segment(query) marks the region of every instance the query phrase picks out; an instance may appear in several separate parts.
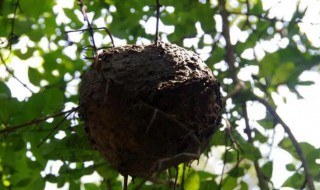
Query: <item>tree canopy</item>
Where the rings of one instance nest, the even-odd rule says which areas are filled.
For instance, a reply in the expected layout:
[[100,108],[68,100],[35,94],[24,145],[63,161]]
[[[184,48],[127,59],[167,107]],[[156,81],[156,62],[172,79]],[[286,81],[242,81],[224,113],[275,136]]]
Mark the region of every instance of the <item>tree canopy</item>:
[[[157,6],[156,1],[144,0],[119,1],[112,0],[73,1],[55,0],[0,0],[0,172],[1,178],[0,189],[9,190],[45,189],[46,184],[51,183],[60,188],[64,186],[68,189],[106,189],[113,190],[122,189],[122,178],[90,144],[84,131],[82,122],[77,115],[78,97],[78,87],[81,80],[81,74],[90,67],[94,53],[92,37],[99,52],[112,46],[109,30],[117,47],[126,44],[149,44],[153,42],[156,29],[155,23]],[[193,163],[188,170],[181,164],[178,169],[178,188],[182,186],[187,190],[226,189],[272,189],[281,187],[274,187],[274,172],[278,172],[270,155],[274,149],[282,149],[292,156],[292,162],[285,167],[290,173],[281,186],[293,189],[319,189],[320,175],[319,165],[320,149],[306,142],[298,142],[288,126],[276,111],[277,106],[272,95],[279,93],[278,88],[284,86],[302,99],[296,87],[312,85],[314,81],[304,81],[299,78],[303,72],[319,67],[320,57],[319,48],[301,28],[301,24],[317,25],[304,20],[308,7],[297,1],[290,15],[284,15],[275,8],[284,1],[269,6],[261,0],[187,0],[183,1],[161,0],[159,34],[161,39],[195,51],[199,54],[220,82],[224,108],[223,121],[220,130],[214,134],[209,149],[200,157],[199,164]],[[140,189],[173,189],[174,177],[177,173],[175,169],[169,169],[143,185]],[[263,106],[264,118],[256,120],[249,117],[248,108],[253,102]],[[285,134],[280,142],[274,141],[276,128],[283,128]],[[208,158],[220,164],[219,168],[209,168],[204,166]],[[135,189],[144,180],[137,178],[134,183],[130,183],[128,189]],[[86,181],[84,177],[94,174],[96,182]],[[239,72],[244,73],[248,77],[241,77]]]

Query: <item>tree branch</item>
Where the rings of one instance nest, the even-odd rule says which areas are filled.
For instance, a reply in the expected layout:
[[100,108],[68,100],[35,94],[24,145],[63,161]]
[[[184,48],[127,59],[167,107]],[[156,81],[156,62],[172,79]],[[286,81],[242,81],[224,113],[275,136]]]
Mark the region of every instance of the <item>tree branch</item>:
[[231,42],[230,31],[230,25],[228,20],[229,14],[227,10],[226,9],[226,1],[224,0],[219,0],[219,8],[220,14],[222,18],[222,35],[224,38],[226,42],[226,51],[225,60],[228,65],[231,77],[233,81],[234,87],[233,91],[230,92],[227,96],[223,98],[222,103],[224,107],[227,99],[232,97],[240,93],[244,88],[245,87],[243,82],[239,80],[238,76],[237,75],[237,70],[235,64],[234,45],[233,46]]
[[289,127],[281,118],[274,109],[266,100],[261,98],[255,95],[253,100],[255,100],[259,102],[264,105],[269,112],[279,124],[283,127],[284,131],[288,134],[289,138],[290,139],[298,154],[303,166],[307,184],[310,190],[316,190],[315,187],[312,175],[308,164],[306,158],[300,145],[294,136]]
[[78,30],[76,31],[88,31],[89,33],[90,40],[92,48],[93,48],[94,54],[94,60],[96,64],[98,57],[98,49],[95,42],[94,35],[94,30],[97,29],[104,29],[108,34],[111,40],[112,46],[115,47],[114,44],[113,38],[111,34],[111,33],[107,27],[104,27],[94,28],[88,18],[87,13],[87,7],[84,5],[83,0],[78,0],[78,1],[80,8],[82,14],[87,25],[87,27],[86,29]]
[[84,20],[87,24],[87,30],[89,33],[90,38],[92,45],[93,50],[96,58],[97,54],[98,56],[97,49],[97,48],[95,44],[94,35],[94,31],[92,26],[88,18],[86,10],[87,10],[87,8],[84,4],[82,0],[78,0],[81,12],[84,18]]
[[219,8],[220,14],[222,18],[222,34],[226,42],[226,55],[225,60],[227,63],[228,64],[232,80],[233,80],[233,84],[236,85],[239,81],[238,76],[237,78],[237,73],[235,65],[234,48],[234,47],[231,42],[230,35],[230,28],[228,18],[229,14],[227,10],[226,9],[226,1],[224,0],[219,0]]
[[[261,190],[267,190],[269,189],[268,184],[262,171],[257,160],[254,161],[254,165],[258,179],[258,186],[259,186]],[[245,121],[245,128],[244,132],[245,132],[248,138],[248,142],[252,144],[253,144],[254,141],[252,137],[252,131],[250,127],[249,120],[247,112],[247,107],[245,101],[242,105],[242,108]]]
[[[109,29],[105,27],[92,27],[92,30],[101,30],[101,29],[106,31],[106,32],[109,36],[111,41],[112,47],[115,47],[114,41],[111,33]],[[78,32],[82,32],[91,30],[88,28],[84,28],[86,29],[81,29],[69,31],[65,31],[65,33],[69,34],[67,33]],[[102,48],[96,48],[98,50]]]
[[54,132],[55,131],[59,128],[62,123],[67,119],[69,115],[75,111],[74,109],[77,109],[75,108],[70,110],[69,110],[60,122],[50,131],[44,139],[42,139],[42,140],[37,146],[38,148],[51,136]]
[[0,130],[0,134],[5,133],[11,132],[21,128],[23,128],[31,125],[38,124],[50,118],[54,118],[65,114],[69,114],[76,111],[79,107],[75,107],[77,108],[74,108],[70,110],[62,112],[57,113],[52,115],[50,115],[35,119],[26,123],[25,123],[18,125],[9,127],[2,130]]
[[17,0],[15,4],[14,3],[14,8],[13,17],[11,23],[11,29],[10,33],[8,37],[9,48],[11,51],[12,45],[13,43],[17,43],[16,42],[18,38],[18,37],[15,33],[14,35],[15,22],[17,14],[18,8],[21,12],[20,5],[20,0]]
[[156,30],[155,37],[154,41],[155,45],[158,45],[159,31],[159,25],[160,13],[161,3],[160,5],[160,0],[156,0]]
[[[20,0],[17,0],[15,4],[14,5],[13,17],[11,21],[11,26],[10,33],[7,38],[9,49],[10,52],[8,56],[9,57],[11,53],[12,45],[13,44],[17,42],[18,38],[18,36],[14,33],[15,27],[15,22],[17,15],[18,9],[19,9],[21,13],[20,4]],[[7,65],[5,60],[9,58],[4,59],[2,55],[0,52],[0,57],[1,61],[3,64],[6,70],[9,74],[10,75],[15,79],[25,88],[32,93],[34,93],[29,87],[18,78],[14,75],[14,73]],[[2,41],[1,43],[3,43]]]
[[5,61],[5,60],[0,52],[0,57],[1,61],[3,64],[6,70],[9,74],[10,75],[16,80],[25,88],[33,94],[34,92],[23,82],[17,77],[15,76],[14,72],[10,69]]

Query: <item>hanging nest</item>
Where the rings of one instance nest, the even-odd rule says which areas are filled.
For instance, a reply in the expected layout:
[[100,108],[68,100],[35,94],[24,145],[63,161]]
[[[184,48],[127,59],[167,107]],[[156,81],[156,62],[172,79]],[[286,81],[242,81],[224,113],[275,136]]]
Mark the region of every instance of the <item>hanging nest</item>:
[[98,61],[83,75],[80,90],[80,114],[84,122],[86,131],[91,142],[122,175],[141,176],[145,177],[151,174],[177,165],[181,163],[188,163],[198,158],[203,151],[208,147],[211,137],[218,127],[221,120],[221,100],[218,82],[213,76],[211,71],[196,54],[178,46],[161,42],[157,45],[139,46],[132,45],[107,49],[98,56]]

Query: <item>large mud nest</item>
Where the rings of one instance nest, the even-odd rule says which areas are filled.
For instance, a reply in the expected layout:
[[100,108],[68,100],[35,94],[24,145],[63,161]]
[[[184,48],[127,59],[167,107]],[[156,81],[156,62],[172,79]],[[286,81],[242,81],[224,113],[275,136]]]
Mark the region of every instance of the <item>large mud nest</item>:
[[221,102],[219,88],[219,84],[213,76],[211,71],[201,60],[198,55],[175,45],[160,42],[158,45],[117,47],[108,49],[99,55],[98,60],[83,76],[80,88],[80,112],[85,124],[85,129],[92,143],[122,175],[147,176],[154,172],[178,165],[182,162],[186,163],[198,158],[207,147],[212,135],[219,126],[221,118]]

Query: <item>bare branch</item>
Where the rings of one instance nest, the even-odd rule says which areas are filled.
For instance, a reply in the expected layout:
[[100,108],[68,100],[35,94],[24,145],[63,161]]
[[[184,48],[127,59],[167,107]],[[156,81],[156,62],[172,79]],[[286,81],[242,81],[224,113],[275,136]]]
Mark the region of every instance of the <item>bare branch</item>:
[[[254,165],[258,179],[258,184],[261,190],[265,190],[269,189],[268,184],[262,171],[257,160],[254,160]],[[243,114],[245,121],[245,128],[244,132],[245,132],[248,138],[248,142],[252,144],[253,144],[252,131],[250,127],[249,120],[247,112],[247,107],[245,101],[242,105]]]
[[[111,33],[106,27],[94,28],[88,18],[87,13],[87,7],[84,5],[83,0],[78,0],[78,1],[80,8],[82,14],[87,25],[87,28],[85,29],[75,30],[78,31],[88,31],[89,33],[91,45],[92,49],[93,47],[94,57],[94,63],[97,63],[98,59],[98,49],[95,42],[94,37],[94,30],[97,29],[104,29],[108,34],[111,40],[111,42],[114,48],[114,42]],[[65,33],[76,32],[74,31],[69,31]]]
[[34,93],[28,86],[17,77],[15,76],[14,72],[10,69],[6,63],[6,62],[1,53],[0,52],[0,57],[1,61],[3,64],[6,70],[12,77],[13,78],[19,82],[22,86],[32,93]]
[[[224,184],[226,183],[228,178],[226,178],[223,182],[223,177],[224,177],[227,160],[227,153],[229,150],[233,150],[237,152],[237,162],[235,166],[236,169],[239,165],[241,161],[239,156],[241,151],[242,154],[243,152],[243,150],[241,146],[234,138],[232,134],[232,129],[230,123],[227,119],[224,119],[226,123],[225,136],[225,152],[224,156],[223,161],[224,164],[222,169],[220,181],[217,188],[219,190],[221,190],[223,185]],[[229,139],[230,141],[230,146],[228,149]]]
[[239,81],[235,86],[232,91],[227,94],[228,95],[222,98],[222,103],[223,107],[225,107],[227,99],[231,98],[235,96],[241,92],[245,87],[245,86],[244,82],[243,82],[239,80]]
[[239,82],[239,80],[237,76],[237,73],[235,65],[234,48],[234,47],[231,42],[230,33],[230,28],[228,19],[229,15],[228,11],[226,9],[226,1],[224,0],[219,0],[219,8],[220,14],[222,18],[222,34],[226,42],[226,55],[225,60],[227,63],[228,64],[232,80],[235,85]]
[[[18,8],[21,12],[20,5],[20,0],[17,0],[15,4],[14,5],[13,17],[11,21],[11,29],[10,33],[7,38],[9,48],[10,52],[9,56],[8,57],[10,56],[12,47],[12,44],[16,42],[17,38],[17,36],[14,32],[15,28],[15,22],[18,10]],[[30,88],[17,77],[15,76],[13,71],[8,67],[5,60],[6,60],[2,55],[0,52],[0,57],[1,61],[5,67],[6,71],[16,80],[25,88],[32,93],[34,93]],[[5,42],[0,42],[3,43]]]
[[160,13],[161,3],[160,5],[160,0],[156,0],[156,30],[154,43],[157,45],[158,45],[159,31],[159,25]]
[[307,184],[309,189],[311,190],[315,190],[315,186],[314,184],[313,177],[311,174],[311,172],[305,156],[302,149],[300,145],[291,131],[289,127],[281,118],[274,109],[266,100],[261,98],[257,96],[254,96],[254,100],[258,101],[259,102],[264,105],[269,112],[279,124],[283,127],[284,131],[288,134],[289,138],[293,144],[294,148],[295,147],[297,154],[298,154],[303,166]]
[[124,176],[124,185],[123,190],[127,190],[128,186],[128,175],[124,175],[123,178]]
[[[105,30],[106,32],[109,36],[111,41],[112,47],[115,47],[114,41],[111,33],[109,29],[105,27],[94,27],[91,29],[95,30]],[[65,31],[65,33],[80,32],[89,31],[90,29],[88,28],[84,28],[86,29],[81,29],[70,31]],[[100,49],[101,48],[96,48],[96,50]]]
[[94,33],[93,28],[88,18],[86,10],[87,10],[87,8],[84,4],[82,0],[78,0],[80,7],[81,13],[83,14],[84,20],[87,24],[87,30],[89,33],[90,38],[92,45],[95,56],[97,56],[98,55],[97,50],[97,46],[96,48],[94,37]]
[[69,110],[69,111],[63,118],[47,135],[37,146],[38,147],[39,147],[52,135],[55,130],[56,132],[56,128],[57,130],[59,126],[67,119],[69,115],[75,111],[76,110],[71,109],[73,110]]
[[51,115],[50,115],[35,119],[26,123],[20,124],[21,125],[12,126],[2,130],[0,130],[0,134],[11,132],[16,130],[22,128],[33,125],[38,124],[45,121],[50,118],[53,118],[61,116],[67,114],[69,114],[76,111],[79,107],[77,107],[67,111],[61,112]]
[[14,34],[15,22],[17,14],[18,9],[21,10],[20,7],[20,0],[17,0],[14,7],[13,17],[11,23],[11,30],[9,36],[7,38],[9,45],[9,49],[11,50],[13,42],[14,43],[15,43],[17,36],[18,35]]

